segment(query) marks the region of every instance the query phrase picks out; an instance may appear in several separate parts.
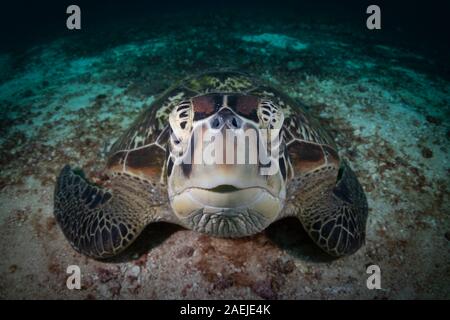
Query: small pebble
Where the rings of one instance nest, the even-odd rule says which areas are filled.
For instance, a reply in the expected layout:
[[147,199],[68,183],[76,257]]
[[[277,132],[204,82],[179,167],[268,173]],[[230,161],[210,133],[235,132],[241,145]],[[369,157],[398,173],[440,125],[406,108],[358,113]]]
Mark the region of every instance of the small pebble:
[[138,266],[134,266],[131,268],[130,275],[131,275],[135,277],[138,277],[140,273],[140,267]]

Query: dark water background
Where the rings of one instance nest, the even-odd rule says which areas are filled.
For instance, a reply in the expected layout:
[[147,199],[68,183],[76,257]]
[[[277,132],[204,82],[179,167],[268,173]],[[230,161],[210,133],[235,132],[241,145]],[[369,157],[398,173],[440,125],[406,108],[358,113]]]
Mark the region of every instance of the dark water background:
[[365,0],[327,1],[248,1],[225,0],[215,1],[119,1],[115,0],[81,1],[64,0],[60,1],[22,1],[4,1],[1,5],[1,18],[2,50],[19,50],[63,36],[73,36],[74,32],[65,29],[66,9],[70,4],[80,5],[82,13],[82,30],[77,32],[77,36],[94,37],[101,31],[110,30],[120,38],[120,31],[132,27],[142,27],[151,30],[155,24],[164,24],[164,18],[168,16],[180,15],[180,25],[174,26],[187,28],[200,22],[201,17],[218,15],[232,22],[237,19],[265,19],[269,25],[278,20],[289,22],[302,21],[310,21],[312,27],[318,23],[354,26],[355,33],[365,31],[366,9],[371,3],[381,6],[382,20],[382,29],[371,34],[372,40],[390,42],[410,47],[436,56],[449,57],[449,29],[450,1],[441,0],[423,1],[369,1]]

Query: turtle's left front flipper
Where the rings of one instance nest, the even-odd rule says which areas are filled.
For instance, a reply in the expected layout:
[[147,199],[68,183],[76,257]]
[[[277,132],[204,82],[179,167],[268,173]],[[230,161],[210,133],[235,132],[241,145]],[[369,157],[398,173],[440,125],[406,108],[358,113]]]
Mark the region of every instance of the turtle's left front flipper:
[[352,169],[343,161],[339,173],[336,184],[325,191],[318,194],[313,198],[309,200],[305,208],[300,211],[298,215],[299,219],[310,236],[316,244],[329,254],[337,257],[351,254],[358,250],[363,244],[365,240],[365,231],[368,212],[367,200],[365,194]]
[[114,183],[111,190],[107,190],[89,183],[83,176],[71,170],[70,166],[66,165],[59,175],[55,189],[54,208],[54,214],[64,234],[77,251],[94,258],[104,258],[114,256],[131,244],[149,222],[153,221],[157,207],[146,205],[142,202],[150,197],[138,193],[140,189],[132,188],[132,183]]

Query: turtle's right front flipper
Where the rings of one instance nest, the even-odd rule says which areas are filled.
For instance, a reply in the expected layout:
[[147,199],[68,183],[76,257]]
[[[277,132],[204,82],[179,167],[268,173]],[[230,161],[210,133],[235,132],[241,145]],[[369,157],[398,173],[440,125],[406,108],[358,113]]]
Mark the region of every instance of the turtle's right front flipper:
[[55,189],[54,208],[54,214],[64,234],[76,250],[88,256],[96,258],[104,258],[114,256],[131,244],[144,228],[152,219],[152,211],[157,209],[143,205],[141,195],[136,195],[136,190],[122,183],[119,188],[114,188],[110,191],[89,183],[86,179],[72,170],[67,164],[62,170],[57,180]]
[[365,194],[352,169],[343,160],[337,182],[332,188],[316,194],[309,202],[304,209],[299,212],[298,216],[305,229],[316,244],[329,254],[337,257],[352,254],[362,246],[365,240],[366,226],[368,211],[367,200]]

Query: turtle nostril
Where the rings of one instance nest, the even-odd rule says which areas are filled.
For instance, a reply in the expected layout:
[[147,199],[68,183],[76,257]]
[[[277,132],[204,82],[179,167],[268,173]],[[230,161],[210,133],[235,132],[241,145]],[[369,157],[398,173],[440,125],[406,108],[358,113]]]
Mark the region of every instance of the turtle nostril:
[[228,121],[229,126],[233,129],[237,129],[241,128],[242,124],[242,121],[237,117],[233,115],[233,117],[232,115]]
[[218,117],[214,118],[214,119],[211,124],[211,128],[216,129],[218,129],[220,127],[221,123],[220,119],[221,118]]
[[242,120],[231,111],[232,110],[227,109],[223,109],[218,112],[218,113],[211,121],[210,125],[212,129],[219,129],[225,124],[227,128],[232,129],[237,129],[241,128],[242,124]]

